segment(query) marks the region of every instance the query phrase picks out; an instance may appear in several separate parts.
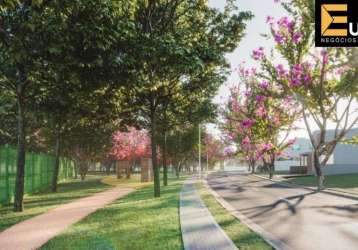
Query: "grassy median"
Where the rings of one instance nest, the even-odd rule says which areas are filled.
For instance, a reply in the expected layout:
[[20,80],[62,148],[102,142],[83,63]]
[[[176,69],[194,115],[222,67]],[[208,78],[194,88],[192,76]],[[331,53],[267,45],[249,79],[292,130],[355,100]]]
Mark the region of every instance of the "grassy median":
[[153,189],[152,185],[141,188],[121,199],[90,215],[85,219],[75,224],[62,234],[53,239],[40,249],[59,249],[64,250],[69,249],[84,250],[99,249],[103,250],[107,249],[154,250],[183,249],[179,220],[179,195],[182,185],[183,180],[170,179],[168,187],[161,187],[161,198],[153,198]]
[[[336,189],[344,191],[358,194],[358,174],[345,174],[343,175],[331,175],[325,176],[325,187],[330,188]],[[311,187],[316,187],[317,185],[317,180],[316,176],[306,176],[304,177],[290,178],[286,181],[300,185],[308,186]]]
[[22,212],[16,213],[12,211],[12,205],[4,206],[0,208],[0,232],[11,226],[25,220],[48,211],[50,209],[62,204],[70,202],[74,200],[92,195],[98,192],[103,191],[111,187],[110,185],[105,184],[101,182],[102,176],[89,176],[83,181],[75,179],[59,184],[57,193],[53,193],[49,191],[45,191],[38,193],[30,195],[25,195],[24,200],[24,211]]
[[262,238],[242,223],[235,217],[230,214],[227,210],[220,205],[207,189],[201,184],[197,184],[198,189],[201,197],[207,207],[217,222],[240,250],[272,250],[272,247]]

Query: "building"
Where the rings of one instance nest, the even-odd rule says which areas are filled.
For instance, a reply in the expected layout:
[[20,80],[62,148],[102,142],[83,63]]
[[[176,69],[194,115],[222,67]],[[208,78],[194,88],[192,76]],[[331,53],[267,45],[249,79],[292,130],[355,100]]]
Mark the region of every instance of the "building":
[[[358,173],[358,145],[344,144],[346,143],[339,143],[336,147],[326,166],[322,169],[324,174],[327,175],[341,174]],[[345,139],[350,139],[355,136],[358,136],[358,127],[348,132]],[[334,137],[335,130],[328,130],[326,136],[326,140],[332,140]],[[308,165],[308,174],[316,174],[312,166]],[[319,136],[317,130],[314,134],[315,137]]]

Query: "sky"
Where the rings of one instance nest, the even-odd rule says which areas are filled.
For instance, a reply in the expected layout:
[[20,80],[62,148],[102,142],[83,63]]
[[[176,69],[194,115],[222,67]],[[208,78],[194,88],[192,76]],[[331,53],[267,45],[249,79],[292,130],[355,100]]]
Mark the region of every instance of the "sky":
[[[238,48],[232,53],[227,55],[227,58],[231,64],[232,72],[227,81],[220,89],[215,101],[217,103],[222,103],[228,99],[229,91],[229,86],[239,83],[239,78],[237,73],[235,70],[241,62],[246,61],[245,65],[248,67],[258,66],[251,58],[252,51],[260,47],[264,47],[266,52],[269,52],[274,46],[274,42],[263,37],[262,34],[269,34],[269,25],[265,23],[267,16],[271,16],[277,19],[287,15],[287,13],[280,4],[275,3],[274,0],[236,0],[238,8],[239,6],[239,11],[251,11],[254,16],[252,20],[247,23],[246,34],[242,41],[240,43]],[[298,129],[291,132],[289,138],[297,138],[301,137],[305,138],[309,137],[303,121],[297,121],[295,125]],[[223,9],[225,5],[226,0],[209,0],[209,6],[216,8]],[[220,135],[219,130],[213,125],[208,125],[207,127],[210,132],[215,135]],[[310,121],[310,125],[313,130],[317,129],[314,122]],[[334,123],[329,123],[327,128],[335,128]]]
[[[239,83],[239,78],[237,73],[235,70],[241,62],[245,61],[245,65],[248,67],[256,66],[257,64],[251,58],[252,51],[260,47],[264,47],[265,51],[269,51],[274,45],[273,41],[263,37],[262,34],[269,34],[269,27],[266,23],[266,17],[271,16],[277,19],[281,18],[287,14],[280,4],[274,3],[274,0],[237,0],[237,5],[240,11],[250,11],[254,16],[247,24],[245,35],[238,48],[232,53],[227,55],[227,58],[231,65],[232,72],[227,81],[220,89],[215,101],[215,102],[220,104],[227,100],[229,95],[229,87]],[[226,0],[209,0],[209,6],[216,8],[223,9],[225,5]],[[293,132],[291,136],[292,138],[297,137],[309,137],[304,129],[300,129]],[[207,127],[211,133],[216,134],[221,133],[212,125],[207,126]],[[298,126],[303,128],[304,124],[299,124]]]

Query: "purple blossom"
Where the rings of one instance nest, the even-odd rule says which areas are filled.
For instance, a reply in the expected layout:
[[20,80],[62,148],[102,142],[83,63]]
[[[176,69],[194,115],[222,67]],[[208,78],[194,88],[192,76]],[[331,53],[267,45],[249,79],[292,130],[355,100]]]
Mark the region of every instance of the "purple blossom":
[[245,91],[244,95],[247,97],[251,97],[252,93],[251,91]]
[[256,101],[261,102],[265,100],[265,97],[261,95],[257,95],[256,97]]
[[308,74],[304,76],[303,80],[306,85],[310,84],[312,79],[312,77]]
[[301,83],[300,79],[296,78],[292,78],[294,79],[291,79],[290,84],[292,87],[298,87],[302,84]]
[[243,120],[241,125],[246,129],[247,129],[251,128],[254,123],[255,122],[251,119],[246,119],[244,120]]
[[269,85],[270,84],[266,81],[261,81],[263,82],[259,83],[259,86],[260,88],[265,90],[268,89]]
[[287,73],[287,72],[282,64],[278,64],[276,67],[276,70],[279,76],[282,77],[286,75]]
[[275,19],[271,16],[267,16],[266,19],[266,23],[271,24],[273,24],[274,20]]
[[283,45],[284,39],[284,38],[280,33],[276,32],[275,31],[274,38],[275,42],[281,45],[282,43]]
[[283,17],[277,21],[277,25],[278,24],[280,28],[284,28],[289,30],[291,32],[293,31],[295,24],[296,23],[292,20],[291,20],[286,16],[287,17]]
[[261,47],[260,48],[253,50],[252,55],[253,59],[256,60],[260,60],[264,58],[264,49],[265,48]]
[[249,145],[251,142],[250,138],[247,136],[243,139],[242,144],[245,145]]
[[295,32],[293,35],[293,42],[297,44],[301,42],[302,38],[302,33],[299,32]]

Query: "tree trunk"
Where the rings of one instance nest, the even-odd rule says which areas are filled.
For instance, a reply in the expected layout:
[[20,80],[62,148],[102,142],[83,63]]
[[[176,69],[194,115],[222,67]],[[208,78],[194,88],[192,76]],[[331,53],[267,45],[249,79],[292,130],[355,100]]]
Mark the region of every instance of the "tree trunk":
[[116,164],[116,169],[117,179],[121,179],[122,177],[121,168],[119,166],[119,162],[118,161],[114,164]]
[[57,192],[59,170],[60,164],[60,133],[59,129],[57,129],[56,134],[56,140],[55,155],[55,159],[53,175],[52,182],[52,192]]
[[78,179],[78,164],[79,163],[75,162],[74,173],[75,174],[74,178],[77,179]]
[[81,180],[84,181],[88,171],[89,163],[84,160],[81,159],[81,161],[79,165],[79,172]]
[[177,179],[181,178],[180,177],[180,175],[179,166],[177,165],[175,165],[175,170]]
[[131,173],[132,165],[130,161],[129,164],[126,169],[126,179],[130,179],[131,177]]
[[254,160],[250,160],[250,166],[252,175],[253,174],[255,173],[255,161]]
[[18,136],[17,161],[17,168],[15,186],[15,191],[14,208],[13,208],[15,212],[19,212],[23,211],[23,205],[24,187],[25,165],[25,160],[26,154],[25,149],[26,145],[25,132],[25,118],[23,94],[23,89],[20,85],[17,90],[17,94],[18,116],[17,120],[18,124],[17,130]]
[[321,166],[319,159],[319,157],[316,150],[315,150],[313,155],[314,159],[314,167],[316,172],[317,178],[317,190],[319,191],[323,189],[324,189],[324,182],[325,178],[322,171]]
[[108,162],[105,163],[106,175],[109,176],[111,171],[112,163],[113,165],[112,161]]
[[154,197],[160,197],[160,173],[157,162],[157,151],[156,132],[156,124],[155,109],[152,104],[151,111],[151,118],[150,116],[151,122],[151,140],[152,160],[152,165],[154,176]]
[[275,155],[271,156],[269,168],[269,178],[272,179],[274,175],[275,169],[275,156],[273,156]]
[[167,146],[167,135],[165,130],[164,132],[164,136],[163,153],[163,159],[162,157],[163,165],[163,182],[164,186],[167,186],[168,184],[168,176],[167,159],[167,152],[166,154]]

